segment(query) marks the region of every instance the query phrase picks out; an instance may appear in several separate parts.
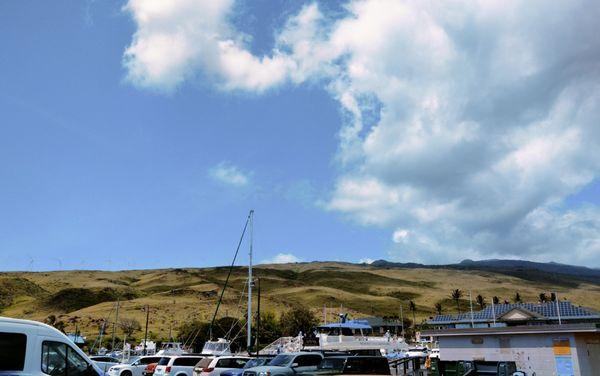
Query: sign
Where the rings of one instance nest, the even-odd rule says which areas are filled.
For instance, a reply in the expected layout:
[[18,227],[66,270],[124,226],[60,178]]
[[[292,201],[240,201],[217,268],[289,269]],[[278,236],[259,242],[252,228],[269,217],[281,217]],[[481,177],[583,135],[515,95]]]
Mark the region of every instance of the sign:
[[559,376],[574,376],[573,364],[571,356],[557,356],[555,357],[556,365],[556,375]]
[[559,338],[557,339],[553,339],[553,351],[555,356],[558,356],[571,355],[571,353],[570,342],[568,338]]

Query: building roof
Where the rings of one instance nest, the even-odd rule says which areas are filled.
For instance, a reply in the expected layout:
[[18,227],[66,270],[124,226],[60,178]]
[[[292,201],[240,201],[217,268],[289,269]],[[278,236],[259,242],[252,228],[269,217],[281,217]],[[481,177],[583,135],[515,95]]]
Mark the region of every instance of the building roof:
[[373,328],[368,324],[368,322],[364,320],[348,320],[348,321],[341,323],[333,323],[325,324],[318,327],[321,328],[339,328],[360,329],[369,329]]
[[[473,312],[473,322],[490,322],[494,320],[501,320],[502,316],[513,310],[518,309],[525,312],[531,312],[532,319],[551,320],[558,320],[557,306],[557,302],[549,302],[545,303],[523,303],[505,304],[489,305],[482,310]],[[588,308],[576,306],[567,301],[559,301],[558,305],[560,308],[560,316],[562,320],[585,319],[600,319],[600,315]],[[471,312],[451,315],[438,315],[426,322],[432,325],[441,324],[464,323],[471,323]]]
[[458,336],[497,335],[533,334],[558,333],[600,333],[600,328],[599,324],[593,323],[579,323],[575,324],[551,325],[530,325],[483,328],[452,328],[433,330],[422,330],[421,336],[445,337],[452,336]]

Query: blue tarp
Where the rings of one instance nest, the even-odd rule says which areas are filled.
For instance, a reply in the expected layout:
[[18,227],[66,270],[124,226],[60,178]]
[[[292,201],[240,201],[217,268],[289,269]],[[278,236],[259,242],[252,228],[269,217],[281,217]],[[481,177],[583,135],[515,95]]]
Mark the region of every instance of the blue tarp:
[[364,320],[352,320],[342,323],[331,323],[319,326],[319,328],[328,329],[338,328],[359,329],[372,329],[372,327]]

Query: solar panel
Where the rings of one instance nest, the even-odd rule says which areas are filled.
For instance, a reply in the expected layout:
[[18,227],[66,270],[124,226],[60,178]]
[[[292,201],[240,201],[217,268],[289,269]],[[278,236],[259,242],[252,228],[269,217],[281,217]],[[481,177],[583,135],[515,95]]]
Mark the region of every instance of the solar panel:
[[[473,312],[473,320],[482,321],[492,321],[495,313],[496,318],[503,315],[514,308],[522,308],[538,314],[549,320],[558,320],[557,307],[557,302],[547,302],[545,303],[514,303],[494,305],[494,311],[492,311],[492,307],[488,306],[481,310]],[[558,304],[561,318],[565,319],[574,318],[600,318],[600,315],[584,308],[572,305],[569,301],[560,301]],[[471,321],[471,316],[470,312],[465,313],[438,315],[428,322],[432,323],[449,323]]]

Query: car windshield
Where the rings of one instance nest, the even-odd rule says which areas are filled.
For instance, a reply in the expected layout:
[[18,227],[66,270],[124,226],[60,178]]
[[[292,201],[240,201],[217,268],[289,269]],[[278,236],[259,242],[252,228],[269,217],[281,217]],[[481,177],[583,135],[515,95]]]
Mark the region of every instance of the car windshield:
[[285,366],[289,364],[294,358],[294,356],[292,355],[278,355],[274,358],[268,364],[268,365],[273,366]]
[[255,358],[250,360],[249,360],[244,367],[245,369],[255,367],[261,366],[267,363],[269,359],[265,358]]

